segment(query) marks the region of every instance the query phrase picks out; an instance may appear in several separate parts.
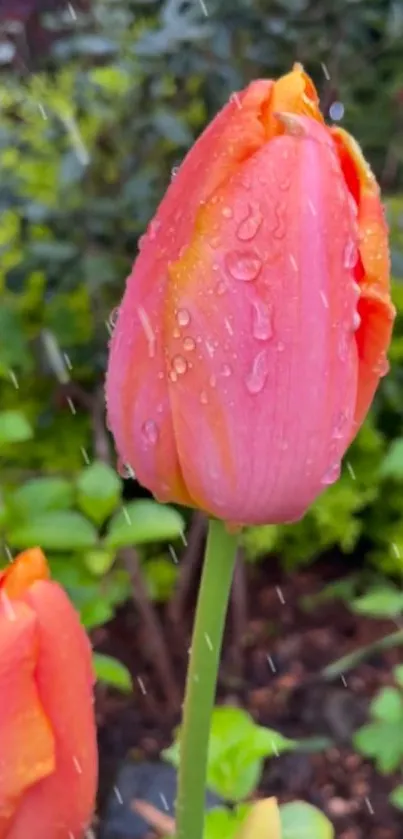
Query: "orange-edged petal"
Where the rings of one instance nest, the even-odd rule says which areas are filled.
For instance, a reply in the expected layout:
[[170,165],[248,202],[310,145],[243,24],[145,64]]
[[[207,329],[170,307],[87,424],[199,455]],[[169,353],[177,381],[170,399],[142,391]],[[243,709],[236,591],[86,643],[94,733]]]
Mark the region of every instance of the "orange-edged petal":
[[357,432],[363,421],[371,404],[381,376],[387,372],[388,366],[386,355],[391,339],[395,310],[390,297],[390,264],[388,240],[388,232],[380,197],[378,184],[357,143],[346,131],[338,127],[330,129],[336,145],[345,178],[357,206],[357,219],[359,231],[359,257],[355,271],[356,279],[360,286],[361,294],[358,309],[362,324],[356,334],[359,357],[359,375],[354,428],[353,433]]
[[[53,772],[55,765],[55,744],[50,724],[40,698],[35,680],[35,673],[38,662],[39,646],[38,629],[35,614],[26,604],[9,600],[4,590],[0,590],[0,839],[8,839],[13,835],[13,824],[24,795],[30,787]],[[25,837],[32,837],[29,829]]]
[[[273,83],[269,81],[253,82],[245,91],[234,96],[203,133],[186,157],[170,186],[141,244],[140,252],[128,282],[111,342],[106,389],[109,425],[113,433],[120,458],[132,466],[140,482],[151,490],[160,499],[192,504],[192,499],[184,483],[176,449],[176,442],[170,412],[163,326],[165,302],[169,280],[168,269],[169,263],[176,260],[191,239],[199,207],[265,142],[265,128],[262,122],[262,115],[270,98]],[[179,321],[187,316],[177,312]]]
[[62,589],[55,583],[44,581],[33,584],[24,597],[36,615],[39,641],[39,655],[36,668],[36,681],[41,703],[50,722],[54,736],[56,764],[54,773],[28,789],[23,798],[6,839],[81,839],[93,811],[97,779],[97,754],[92,689],[92,674],[90,644],[76,613]]
[[323,123],[323,118],[319,106],[319,99],[315,86],[300,64],[296,63],[291,72],[279,78],[274,84],[272,94],[264,115],[264,122],[268,139],[284,132],[284,127],[277,117],[277,113],[288,113],[301,116],[307,116]]
[[49,568],[44,554],[40,548],[36,547],[27,550],[19,554],[7,568],[0,572],[0,590],[5,591],[9,598],[19,598],[24,594],[33,582],[50,578]]

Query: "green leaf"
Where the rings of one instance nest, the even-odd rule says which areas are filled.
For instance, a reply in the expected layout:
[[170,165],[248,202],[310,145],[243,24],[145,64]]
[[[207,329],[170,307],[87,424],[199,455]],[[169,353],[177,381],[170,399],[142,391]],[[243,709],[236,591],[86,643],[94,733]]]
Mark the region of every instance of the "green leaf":
[[396,439],[392,442],[386,455],[382,462],[380,469],[380,473],[382,477],[386,478],[403,479],[403,437]]
[[[230,707],[216,707],[213,712],[210,731],[207,774],[208,786],[226,800],[237,801],[244,799],[256,788],[261,774],[264,759],[294,749],[297,745],[295,741],[289,740],[277,732],[255,724],[251,716],[241,709]],[[175,743],[163,753],[165,758],[175,766],[179,766],[180,727],[176,733]]]
[[125,546],[146,544],[152,542],[172,540],[178,538],[184,529],[184,521],[181,515],[174,508],[159,504],[151,500],[141,500],[128,503],[125,507],[114,516],[109,524],[105,544],[109,547],[117,549]]
[[354,736],[354,745],[365,756],[373,758],[377,766],[378,770],[384,774],[388,774],[399,768],[403,755],[403,742],[401,736],[401,724],[381,722],[376,721],[359,729]]
[[6,445],[12,443],[24,442],[32,438],[33,432],[31,426],[23,413],[17,410],[9,410],[0,412],[0,445]]
[[55,477],[40,477],[28,481],[23,485],[15,490],[11,497],[10,501],[12,509],[19,515],[25,518],[53,509],[65,509],[72,506],[74,497],[74,492],[72,484],[66,479]]
[[98,653],[93,653],[93,660],[94,668],[98,680],[103,682],[125,693],[131,693],[133,689],[132,679],[129,670],[118,660],[110,656]]
[[353,601],[351,607],[360,614],[367,615],[373,617],[396,617],[403,612],[403,592],[396,587],[386,586],[375,588]]
[[403,728],[403,698],[401,694],[396,688],[390,687],[386,687],[380,690],[380,691],[371,704],[371,715],[382,721],[391,722],[397,722],[401,721]]
[[398,665],[394,670],[394,677],[399,686],[403,687],[403,665]]
[[82,471],[77,480],[78,500],[78,504],[82,511],[98,525],[100,525],[111,515],[118,505],[120,500],[122,486],[121,481],[115,470],[108,465],[100,461],[96,461]]
[[84,562],[89,571],[96,576],[102,576],[110,570],[115,560],[115,552],[98,549],[84,553]]
[[403,810],[403,785],[398,785],[392,792],[389,799],[394,806],[402,810]]
[[143,565],[143,571],[150,598],[154,601],[163,603],[168,601],[173,592],[178,575],[178,566],[174,564],[171,558],[162,557],[158,557],[154,559],[148,559]]
[[29,522],[17,526],[6,534],[11,547],[24,548],[40,545],[44,550],[80,550],[97,545],[97,532],[91,523],[76,511],[50,511],[33,518]]
[[280,810],[281,828],[282,826],[281,839],[334,839],[335,834],[333,826],[324,814],[319,810],[313,806],[302,801],[296,801],[281,806]]

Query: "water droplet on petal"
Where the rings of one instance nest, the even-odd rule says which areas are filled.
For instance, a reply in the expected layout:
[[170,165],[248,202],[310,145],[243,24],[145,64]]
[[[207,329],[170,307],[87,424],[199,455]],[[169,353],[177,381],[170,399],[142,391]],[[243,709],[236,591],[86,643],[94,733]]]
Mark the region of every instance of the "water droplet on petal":
[[322,485],[326,486],[334,484],[340,477],[341,467],[340,463],[336,462],[330,466],[323,476],[321,481]]
[[221,369],[221,373],[223,377],[230,377],[232,373],[232,369],[230,365],[225,363],[226,364],[223,364]]
[[143,437],[148,444],[154,445],[157,443],[159,435],[158,427],[154,420],[150,419],[143,424],[142,429],[142,433]]
[[212,374],[209,379],[210,386],[213,388],[217,387],[216,386],[217,380],[215,375],[213,374]]
[[156,219],[152,219],[148,227],[148,235],[150,240],[153,241],[156,237],[157,233],[161,226],[161,222]]
[[129,479],[135,479],[135,473],[132,467],[128,463],[124,463],[119,457],[117,464],[117,471],[120,476],[121,477],[126,480]]
[[240,241],[250,241],[255,237],[263,222],[263,216],[260,210],[252,205],[249,205],[248,210],[248,214],[240,224],[237,230],[237,236]]
[[169,374],[169,377],[172,382],[176,382],[177,380],[177,373],[173,370],[171,370]]
[[352,269],[356,266],[358,259],[358,251],[356,243],[353,239],[349,239],[345,247],[343,256],[344,262],[344,267],[347,269]]
[[342,410],[337,414],[335,424],[332,433],[332,439],[336,440],[344,438],[345,432],[345,428],[349,418],[347,411]]
[[222,215],[226,218],[232,218],[233,216],[233,212],[231,208],[226,206],[222,209]]
[[203,404],[207,404],[208,402],[208,397],[206,391],[203,390],[200,395],[200,402]]
[[177,321],[180,327],[186,327],[190,322],[190,316],[189,312],[185,309],[179,309],[177,313]]
[[353,315],[353,331],[357,331],[359,328],[361,324],[361,318],[358,312],[356,310]]
[[246,379],[246,387],[251,394],[257,394],[261,392],[266,382],[269,370],[269,360],[267,350],[263,349],[254,359],[251,370]]
[[222,296],[225,292],[227,290],[227,286],[225,282],[223,281],[219,281],[216,286],[216,293],[218,296]]
[[141,251],[146,243],[147,239],[147,236],[144,234],[140,236],[137,242],[137,247],[139,252]]
[[187,363],[185,359],[180,355],[176,355],[172,360],[172,367],[176,374],[182,375],[186,372],[187,368]]
[[374,369],[374,370],[380,377],[384,377],[389,371],[390,365],[385,353],[384,353],[379,360]]
[[191,352],[195,349],[196,345],[195,342],[192,337],[188,336],[190,337],[185,337],[183,341],[183,347],[186,352]]
[[119,307],[115,307],[111,312],[108,319],[108,324],[113,330],[116,325],[119,315]]
[[171,180],[174,180],[176,177],[178,173],[180,167],[177,165],[178,166],[174,166],[171,171]]
[[252,334],[255,339],[265,341],[270,339],[273,333],[272,324],[272,314],[271,307],[263,301],[259,300],[252,301]]
[[262,266],[261,259],[252,251],[230,251],[225,258],[225,264],[228,271],[232,278],[238,281],[245,282],[250,282],[256,279]]

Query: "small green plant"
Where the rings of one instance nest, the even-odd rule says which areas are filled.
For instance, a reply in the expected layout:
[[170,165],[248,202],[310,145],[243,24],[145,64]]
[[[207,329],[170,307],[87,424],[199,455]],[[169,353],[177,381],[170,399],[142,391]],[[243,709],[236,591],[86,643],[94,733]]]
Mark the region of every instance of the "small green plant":
[[[215,807],[206,814],[204,839],[235,839],[253,806],[249,801],[258,788],[265,759],[276,758],[282,753],[300,748],[304,745],[298,741],[287,738],[276,731],[256,724],[250,714],[238,707],[223,706],[214,708],[211,722],[208,759],[207,782],[209,788],[231,806]],[[281,839],[300,839],[305,835],[312,839],[333,839],[334,831],[329,821],[319,810],[307,803],[297,801],[280,807],[281,829]],[[163,752],[164,758],[178,769],[180,749],[180,728],[176,730],[173,744]]]
[[[371,721],[356,732],[354,739],[355,747],[364,755],[372,759],[382,774],[390,774],[403,767],[403,666],[398,666],[394,671],[396,686],[382,688],[372,702],[370,708]],[[398,786],[391,795],[391,802],[403,810],[403,786]]]

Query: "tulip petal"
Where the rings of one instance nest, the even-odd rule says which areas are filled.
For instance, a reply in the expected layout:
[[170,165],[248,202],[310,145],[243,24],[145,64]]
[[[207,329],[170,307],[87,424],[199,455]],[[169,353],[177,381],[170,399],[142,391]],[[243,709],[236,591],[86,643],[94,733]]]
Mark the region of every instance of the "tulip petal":
[[41,579],[44,580],[49,578],[50,574],[46,559],[41,549],[37,547],[29,549],[19,554],[11,564],[4,570],[0,574],[0,589],[6,592],[8,598],[19,598],[27,591],[32,583]]
[[[13,817],[21,798],[28,788],[53,772],[55,765],[55,751],[52,731],[38,693],[35,678],[39,649],[38,629],[35,614],[26,604],[9,600],[3,589],[0,593],[0,839],[13,836]],[[31,836],[31,832],[27,830],[26,837]]]
[[39,655],[36,668],[36,681],[41,702],[52,728],[55,744],[56,770],[52,775],[30,787],[26,792],[20,804],[7,839],[65,839],[80,839],[91,817],[95,798],[97,775],[96,735],[92,707],[92,674],[90,646],[76,614],[64,592],[57,584],[48,581],[35,583],[26,595],[26,601],[35,612],[39,636]]
[[231,174],[237,167],[264,143],[265,131],[260,116],[270,100],[273,82],[256,81],[240,94],[236,94],[200,137],[180,167],[142,241],[139,255],[128,281],[111,342],[106,389],[108,419],[121,459],[133,467],[140,481],[160,499],[192,504],[192,500],[184,483],[176,451],[176,444],[170,411],[165,351],[165,337],[162,329],[165,301],[169,279],[168,263],[176,259],[191,237],[199,207]]
[[332,129],[332,135],[336,143],[341,164],[346,181],[356,202],[358,211],[359,243],[360,259],[357,263],[355,274],[361,290],[361,295],[358,310],[361,320],[361,325],[356,334],[359,359],[359,372],[357,397],[353,435],[358,431],[370,407],[381,376],[386,374],[388,367],[386,354],[391,339],[395,310],[390,297],[390,264],[387,229],[377,183],[356,142],[346,131],[338,127]]
[[[165,311],[166,343],[170,365],[178,374],[169,384],[171,407],[182,472],[192,497],[203,508],[223,519],[241,523],[282,522],[300,517],[319,492],[334,480],[351,431],[357,380],[357,350],[354,336],[355,294],[353,273],[345,254],[357,235],[351,203],[332,139],[324,126],[309,117],[293,115],[292,135],[277,136],[236,169],[231,177],[199,210],[190,244],[170,269],[171,278]],[[177,333],[177,311],[189,312],[189,323]]]

